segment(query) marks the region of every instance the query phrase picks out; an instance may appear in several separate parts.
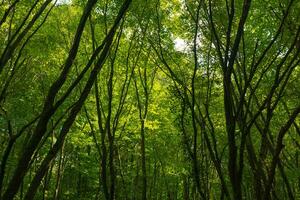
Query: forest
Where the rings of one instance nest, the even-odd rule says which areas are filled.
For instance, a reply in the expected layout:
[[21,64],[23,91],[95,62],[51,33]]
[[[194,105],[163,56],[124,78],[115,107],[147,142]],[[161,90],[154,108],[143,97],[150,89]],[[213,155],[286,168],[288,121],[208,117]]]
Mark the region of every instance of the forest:
[[295,200],[300,199],[300,10],[300,0],[47,0],[0,0],[0,200]]

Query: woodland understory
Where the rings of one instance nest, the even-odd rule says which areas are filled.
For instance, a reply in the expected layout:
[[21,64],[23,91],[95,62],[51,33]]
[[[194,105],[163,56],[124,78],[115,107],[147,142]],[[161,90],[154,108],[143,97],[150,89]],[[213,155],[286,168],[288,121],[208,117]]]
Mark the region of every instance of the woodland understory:
[[0,200],[220,200],[300,200],[300,6],[300,0],[66,0],[0,0]]

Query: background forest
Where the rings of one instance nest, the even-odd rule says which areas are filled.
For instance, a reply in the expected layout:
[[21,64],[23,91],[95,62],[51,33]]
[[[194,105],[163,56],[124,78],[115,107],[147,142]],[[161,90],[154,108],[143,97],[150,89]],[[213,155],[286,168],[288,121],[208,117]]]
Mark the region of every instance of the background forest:
[[0,200],[50,200],[80,199],[93,200],[177,200],[220,199],[237,200],[246,199],[269,200],[300,199],[300,116],[300,0],[104,0],[0,0],[0,191]]

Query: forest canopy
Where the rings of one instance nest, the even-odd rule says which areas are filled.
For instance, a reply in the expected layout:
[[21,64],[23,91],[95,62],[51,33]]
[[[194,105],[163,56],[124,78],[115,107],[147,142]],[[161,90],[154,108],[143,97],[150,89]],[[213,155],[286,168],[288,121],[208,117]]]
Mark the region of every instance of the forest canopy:
[[300,197],[300,1],[296,0],[104,0],[0,0],[0,200],[93,200],[206,200],[211,199],[246,200],[296,200]]

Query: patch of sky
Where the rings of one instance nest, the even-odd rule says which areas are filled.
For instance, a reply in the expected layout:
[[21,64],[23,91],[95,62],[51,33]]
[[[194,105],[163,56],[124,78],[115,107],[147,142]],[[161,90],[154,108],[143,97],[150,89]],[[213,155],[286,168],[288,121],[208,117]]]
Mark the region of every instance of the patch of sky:
[[186,41],[180,38],[175,38],[174,41],[174,46],[176,51],[185,52],[187,49],[188,45]]
[[71,3],[71,0],[57,0],[56,5],[60,5],[67,4]]

